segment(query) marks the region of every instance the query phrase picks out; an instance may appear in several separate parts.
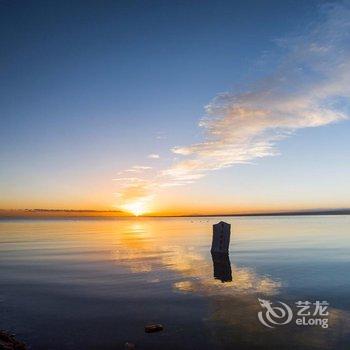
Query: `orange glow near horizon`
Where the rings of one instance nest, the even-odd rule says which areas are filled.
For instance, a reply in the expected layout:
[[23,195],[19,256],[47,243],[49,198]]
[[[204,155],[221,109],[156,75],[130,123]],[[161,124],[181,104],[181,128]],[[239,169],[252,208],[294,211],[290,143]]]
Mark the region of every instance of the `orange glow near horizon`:
[[[197,206],[193,205],[185,205],[177,204],[169,205],[169,203],[162,205],[158,203],[156,205],[146,201],[137,200],[118,207],[114,206],[109,208],[101,209],[97,208],[85,209],[65,208],[67,209],[53,208],[49,208],[38,209],[30,208],[26,209],[22,208],[16,209],[0,209],[0,217],[24,216],[25,217],[48,217],[105,216],[107,217],[112,216],[133,216],[137,217],[148,216],[187,216],[226,215],[235,214],[233,215],[260,213],[258,214],[280,212],[286,211],[291,212],[306,211],[315,209],[311,204],[305,205],[297,203],[293,205],[281,205],[271,204],[250,206],[248,205],[233,206],[227,205],[223,206],[212,203],[209,205],[201,205],[199,202]],[[319,206],[317,210],[330,210],[333,208],[326,206]],[[333,209],[335,210],[338,208],[334,206]]]

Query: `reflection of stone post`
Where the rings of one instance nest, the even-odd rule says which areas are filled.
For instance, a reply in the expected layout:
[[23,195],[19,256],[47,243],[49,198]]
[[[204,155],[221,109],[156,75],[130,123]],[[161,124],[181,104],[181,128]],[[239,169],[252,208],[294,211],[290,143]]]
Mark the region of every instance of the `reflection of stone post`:
[[226,253],[216,253],[212,252],[213,268],[214,272],[213,274],[215,279],[218,279],[222,281],[220,282],[228,282],[232,281],[232,273],[231,266],[228,254]]
[[217,224],[213,224],[213,234],[211,252],[214,253],[228,253],[230,240],[230,231],[231,225],[222,221]]

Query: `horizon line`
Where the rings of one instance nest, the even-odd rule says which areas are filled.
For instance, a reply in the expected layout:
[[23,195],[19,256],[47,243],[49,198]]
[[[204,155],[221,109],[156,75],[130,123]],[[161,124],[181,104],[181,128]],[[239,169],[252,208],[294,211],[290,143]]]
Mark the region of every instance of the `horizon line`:
[[[0,218],[26,218],[36,218],[45,217],[40,215],[40,213],[44,214],[51,213],[63,214],[60,216],[51,216],[59,218],[63,217],[143,217],[147,218],[176,217],[226,217],[271,216],[276,216],[319,215],[350,215],[350,208],[318,209],[285,210],[279,211],[254,212],[236,213],[221,213],[207,214],[203,213],[181,214],[146,214],[137,216],[118,210],[107,210],[85,209],[45,209],[35,208],[33,209],[0,209]],[[92,213],[96,215],[80,215],[76,216],[72,215],[64,215],[63,213],[72,214]],[[39,214],[38,216],[15,215],[16,214]],[[108,216],[97,214],[112,214]],[[5,211],[8,215],[4,215]],[[51,215],[45,216],[50,217]]]

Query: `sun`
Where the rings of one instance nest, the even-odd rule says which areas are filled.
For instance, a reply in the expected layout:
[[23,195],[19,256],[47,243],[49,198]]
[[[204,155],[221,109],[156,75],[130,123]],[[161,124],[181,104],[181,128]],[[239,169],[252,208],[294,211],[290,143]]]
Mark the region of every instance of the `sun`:
[[147,211],[145,203],[141,201],[137,201],[132,203],[124,204],[122,207],[123,209],[131,213],[135,216],[139,216],[144,214]]

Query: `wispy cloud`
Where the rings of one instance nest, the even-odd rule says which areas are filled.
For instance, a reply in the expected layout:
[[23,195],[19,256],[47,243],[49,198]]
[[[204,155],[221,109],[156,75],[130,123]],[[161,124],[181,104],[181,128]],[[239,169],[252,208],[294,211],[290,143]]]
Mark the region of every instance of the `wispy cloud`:
[[[151,170],[153,168],[149,166],[143,166],[135,165],[128,169],[118,172],[118,175],[123,175],[129,173],[139,173],[143,172],[147,170]],[[115,180],[117,179],[112,179]]]
[[[156,188],[183,185],[196,181],[212,171],[242,163],[248,163],[255,159],[280,154],[276,143],[290,136],[300,129],[324,126],[348,118],[348,106],[346,101],[350,96],[350,7],[348,3],[323,6],[320,10],[319,22],[310,25],[308,32],[277,40],[277,44],[284,52],[284,56],[273,74],[258,82],[248,91],[237,93],[224,93],[219,95],[205,107],[206,116],[200,120],[199,126],[204,132],[203,141],[190,145],[173,147],[172,152],[181,157],[171,168],[161,170],[150,180],[141,185],[147,192]],[[148,158],[159,158],[154,153]]]
[[161,157],[157,154],[150,154],[149,153],[148,158],[153,159],[158,159]]
[[158,133],[157,131],[156,138],[158,140],[162,140],[166,139],[166,134],[164,132],[160,131]]

